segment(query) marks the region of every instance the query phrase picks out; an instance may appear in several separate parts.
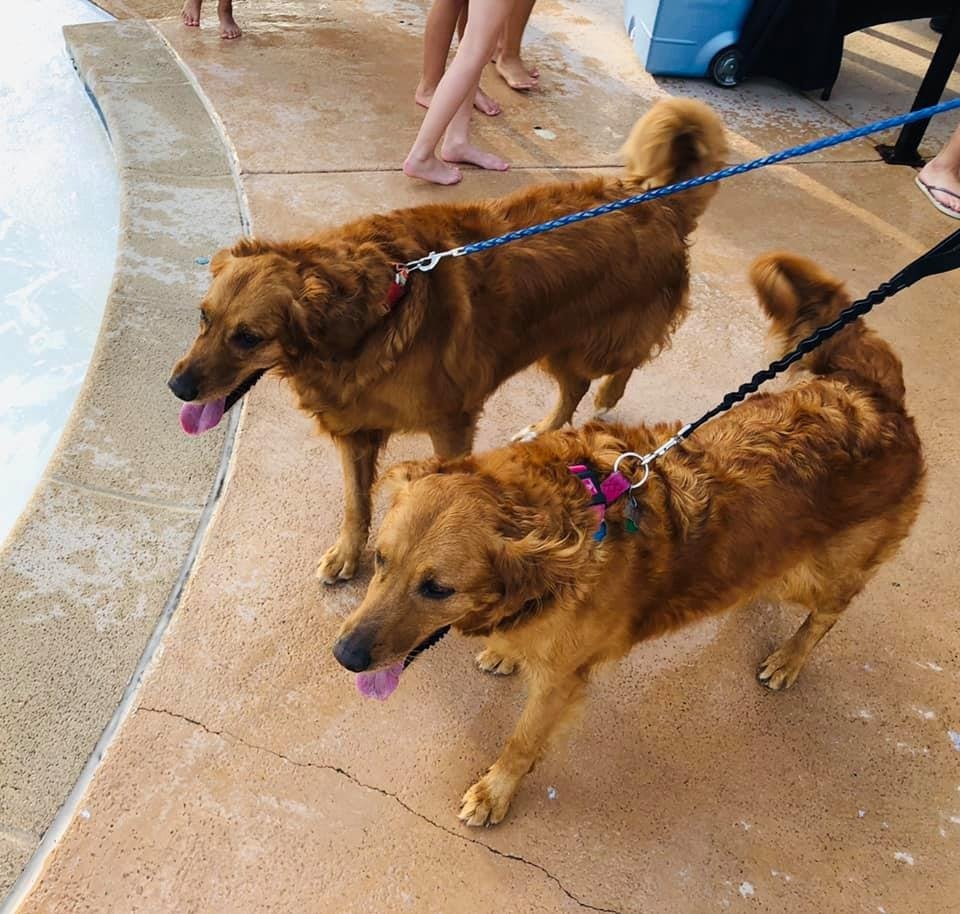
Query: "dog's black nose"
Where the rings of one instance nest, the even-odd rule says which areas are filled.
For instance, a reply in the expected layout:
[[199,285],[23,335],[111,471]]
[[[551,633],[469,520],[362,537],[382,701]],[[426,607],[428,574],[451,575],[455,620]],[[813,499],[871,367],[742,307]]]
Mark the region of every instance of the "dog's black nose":
[[172,376],[168,382],[169,389],[181,400],[187,402],[193,401],[198,397],[199,391],[199,387],[196,380],[189,370],[187,370],[177,375]]
[[354,633],[338,640],[333,649],[334,656],[341,665],[352,672],[358,673],[367,670],[371,663],[371,654],[365,638],[362,634]]

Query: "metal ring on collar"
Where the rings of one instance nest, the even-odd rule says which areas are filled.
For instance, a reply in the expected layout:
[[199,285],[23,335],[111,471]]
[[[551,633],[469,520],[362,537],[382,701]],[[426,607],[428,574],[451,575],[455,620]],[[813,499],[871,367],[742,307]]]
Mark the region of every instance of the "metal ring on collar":
[[618,472],[620,464],[623,460],[628,458],[638,460],[643,468],[643,477],[637,482],[630,485],[630,492],[644,485],[648,479],[650,474],[650,463],[653,461],[651,455],[642,455],[636,452],[624,452],[617,457],[613,466],[613,473]]

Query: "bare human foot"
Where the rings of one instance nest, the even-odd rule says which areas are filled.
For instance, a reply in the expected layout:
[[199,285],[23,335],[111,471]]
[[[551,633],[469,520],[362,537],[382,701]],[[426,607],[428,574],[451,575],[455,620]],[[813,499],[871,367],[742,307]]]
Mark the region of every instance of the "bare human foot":
[[220,27],[220,37],[223,39],[235,39],[241,37],[241,31],[233,16],[232,0],[219,0],[218,7],[218,15]]
[[492,153],[485,152],[467,142],[445,142],[441,148],[441,156],[444,161],[451,162],[470,164],[486,170],[505,171],[509,169],[509,163]]
[[405,175],[425,180],[440,185],[453,185],[458,183],[463,179],[460,170],[439,160],[432,154],[429,158],[421,160],[408,156],[403,165],[403,171]]
[[474,107],[483,114],[493,117],[502,113],[502,106],[494,99],[478,87],[474,100]]
[[200,21],[201,0],[185,0],[181,13],[181,18],[184,25],[190,27],[199,27]]
[[539,71],[535,69],[527,69],[520,57],[507,57],[501,54],[495,63],[498,72],[504,80],[512,89],[520,91],[534,88],[538,85]]
[[960,177],[953,171],[940,165],[933,159],[922,168],[918,175],[918,180],[926,187],[927,191],[934,199],[948,210],[960,214]]
[[[474,107],[483,114],[493,117],[502,113],[502,107],[497,101],[485,93],[482,89],[478,88],[474,100]],[[415,93],[415,102],[423,108],[428,108],[433,95],[434,89],[426,89],[421,82]]]
[[[490,60],[495,66],[504,55],[502,39],[497,45],[494,55]],[[540,75],[539,69],[535,66],[527,68],[520,60],[520,64],[532,79],[538,79]]]
[[224,39],[235,39],[241,37],[242,32],[231,14],[220,15],[220,37]]

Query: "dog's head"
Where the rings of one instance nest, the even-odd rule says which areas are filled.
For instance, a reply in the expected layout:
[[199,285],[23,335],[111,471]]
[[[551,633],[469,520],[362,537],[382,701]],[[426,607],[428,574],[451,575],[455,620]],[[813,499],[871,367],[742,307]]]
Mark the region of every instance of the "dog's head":
[[387,694],[394,689],[405,659],[439,631],[451,626],[467,634],[487,634],[496,629],[516,625],[542,609],[575,575],[574,567],[583,539],[570,529],[565,533],[552,528],[547,516],[520,504],[489,477],[476,472],[471,458],[443,466],[434,461],[398,465],[381,482],[393,498],[376,540],[375,573],[361,606],[344,622],[333,650],[339,663],[358,674],[358,686],[382,673],[392,680]]
[[342,250],[332,245],[310,249],[309,261],[300,247],[245,239],[217,253],[211,261],[212,284],[200,304],[200,330],[186,355],[175,364],[168,386],[185,403],[180,420],[187,433],[199,434],[215,426],[224,414],[265,372],[276,369],[289,377],[304,357],[335,361],[346,356],[356,346],[366,329],[386,312],[386,292],[392,275],[389,264],[372,243]]

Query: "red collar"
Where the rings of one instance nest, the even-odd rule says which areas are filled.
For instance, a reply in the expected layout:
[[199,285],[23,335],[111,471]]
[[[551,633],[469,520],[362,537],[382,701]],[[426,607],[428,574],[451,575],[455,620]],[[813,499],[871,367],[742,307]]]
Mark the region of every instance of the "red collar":
[[388,311],[392,310],[398,302],[402,300],[407,291],[407,283],[409,274],[409,270],[402,264],[394,264],[394,278],[387,294],[386,303]]

